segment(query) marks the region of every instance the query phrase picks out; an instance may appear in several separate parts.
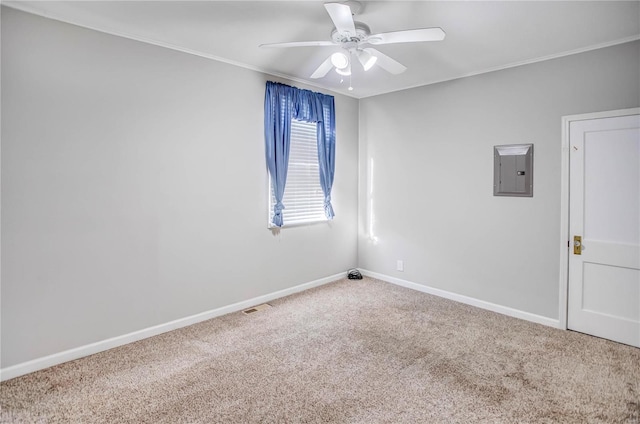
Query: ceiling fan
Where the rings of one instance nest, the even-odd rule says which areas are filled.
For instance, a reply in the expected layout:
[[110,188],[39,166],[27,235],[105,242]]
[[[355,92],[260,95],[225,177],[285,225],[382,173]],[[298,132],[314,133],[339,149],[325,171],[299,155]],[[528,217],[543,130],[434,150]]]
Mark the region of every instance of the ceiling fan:
[[361,22],[354,21],[353,15],[361,9],[361,3],[354,1],[348,1],[344,3],[325,3],[324,5],[335,27],[331,34],[331,40],[317,41],[307,41],[261,44],[260,47],[271,48],[308,47],[308,46],[323,47],[339,46],[347,52],[335,52],[319,65],[310,77],[315,79],[324,77],[334,66],[337,73],[344,76],[351,75],[351,68],[352,58],[356,56],[366,72],[375,64],[392,74],[399,74],[407,70],[405,66],[371,46],[398,43],[406,43],[444,40],[445,32],[439,27],[397,31],[384,33],[372,34],[369,27]]

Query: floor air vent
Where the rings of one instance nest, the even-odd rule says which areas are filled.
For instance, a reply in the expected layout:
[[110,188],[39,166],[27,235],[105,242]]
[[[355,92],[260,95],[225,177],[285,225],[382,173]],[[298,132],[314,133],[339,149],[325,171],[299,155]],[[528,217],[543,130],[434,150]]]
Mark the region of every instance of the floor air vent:
[[249,314],[261,311],[266,309],[271,308],[271,305],[265,303],[265,304],[258,305],[247,309],[242,311],[245,314]]

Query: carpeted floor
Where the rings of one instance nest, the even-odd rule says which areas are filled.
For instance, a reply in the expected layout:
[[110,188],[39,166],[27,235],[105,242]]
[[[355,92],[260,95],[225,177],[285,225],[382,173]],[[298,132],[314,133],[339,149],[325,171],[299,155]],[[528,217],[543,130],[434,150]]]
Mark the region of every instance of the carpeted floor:
[[0,422],[127,423],[385,423],[640,423],[640,349],[572,332],[562,331],[519,320],[367,278],[361,281],[343,280],[272,302],[273,308],[247,315],[238,312],[1,383]]

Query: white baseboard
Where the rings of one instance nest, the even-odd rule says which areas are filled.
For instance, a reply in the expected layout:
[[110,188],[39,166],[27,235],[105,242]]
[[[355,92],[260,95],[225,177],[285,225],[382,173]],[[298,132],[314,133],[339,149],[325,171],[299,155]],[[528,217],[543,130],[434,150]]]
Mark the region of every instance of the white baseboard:
[[550,318],[527,312],[496,304],[466,296],[431,287],[386,275],[363,269],[360,269],[361,274],[374,278],[395,284],[404,287],[430,294],[455,301],[502,314],[513,317],[556,328],[560,328],[560,324],[559,320]]
[[230,313],[246,309],[252,306],[267,302],[341,279],[346,277],[346,272],[333,275],[285,289],[208,311],[147,328],[75,348],[0,369],[0,382],[66,362],[94,354],[180,328]]

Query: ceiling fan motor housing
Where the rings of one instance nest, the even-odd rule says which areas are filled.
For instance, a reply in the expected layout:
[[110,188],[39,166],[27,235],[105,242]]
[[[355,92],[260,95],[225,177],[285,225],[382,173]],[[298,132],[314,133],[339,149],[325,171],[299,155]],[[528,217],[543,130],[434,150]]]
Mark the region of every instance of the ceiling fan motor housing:
[[335,27],[331,34],[331,38],[335,43],[342,44],[348,43],[352,42],[357,44],[365,41],[371,33],[369,26],[361,22],[353,22],[356,30],[356,34],[344,33],[340,33]]

